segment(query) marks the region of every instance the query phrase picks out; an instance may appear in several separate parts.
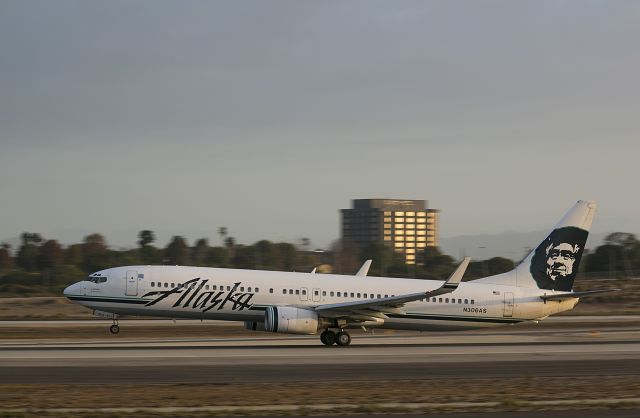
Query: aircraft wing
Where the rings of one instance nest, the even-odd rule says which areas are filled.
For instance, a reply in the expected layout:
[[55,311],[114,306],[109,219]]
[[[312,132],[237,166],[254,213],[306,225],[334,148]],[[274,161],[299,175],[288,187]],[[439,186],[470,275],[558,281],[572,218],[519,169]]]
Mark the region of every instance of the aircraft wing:
[[357,320],[377,320],[386,319],[386,313],[405,314],[400,308],[406,303],[452,292],[456,290],[469,264],[470,258],[467,256],[446,281],[439,287],[435,289],[422,292],[400,295],[390,297],[331,304],[320,305],[315,307],[315,311],[322,316],[334,318],[351,318]]
[[615,291],[619,291],[622,289],[605,289],[601,290],[597,290],[577,292],[560,293],[552,294],[545,294],[540,296],[541,299],[545,301],[552,300],[563,300],[583,297],[601,294]]

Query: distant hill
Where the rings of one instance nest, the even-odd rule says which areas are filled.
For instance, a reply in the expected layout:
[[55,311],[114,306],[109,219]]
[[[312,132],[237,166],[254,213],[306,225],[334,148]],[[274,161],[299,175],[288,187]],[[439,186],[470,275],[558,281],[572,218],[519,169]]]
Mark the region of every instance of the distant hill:
[[[493,257],[503,257],[518,261],[524,257],[529,251],[540,243],[546,236],[549,231],[542,231],[523,232],[509,231],[498,234],[465,235],[452,237],[440,238],[440,244],[443,252],[456,258],[460,258],[464,256],[469,256],[476,260],[487,259]],[[594,248],[600,245],[605,237],[610,233],[602,232],[600,233],[590,233],[586,248]]]

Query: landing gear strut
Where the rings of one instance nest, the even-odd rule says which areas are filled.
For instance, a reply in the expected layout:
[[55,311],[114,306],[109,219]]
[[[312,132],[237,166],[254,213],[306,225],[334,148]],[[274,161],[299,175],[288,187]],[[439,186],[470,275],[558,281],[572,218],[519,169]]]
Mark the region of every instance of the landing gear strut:
[[341,330],[337,333],[334,332],[327,329],[321,333],[320,338],[321,342],[326,345],[330,346],[336,344],[339,346],[348,346],[351,342],[351,338],[349,334],[343,330]]
[[110,328],[110,332],[115,335],[119,333],[120,329],[118,324],[118,320],[114,318],[113,320],[113,324]]

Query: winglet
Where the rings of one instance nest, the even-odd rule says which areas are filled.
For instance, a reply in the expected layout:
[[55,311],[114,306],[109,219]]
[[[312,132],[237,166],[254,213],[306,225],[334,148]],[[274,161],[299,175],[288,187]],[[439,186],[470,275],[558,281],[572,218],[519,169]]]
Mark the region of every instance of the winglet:
[[314,267],[312,271],[311,270],[310,274],[315,274],[316,272],[316,267]]
[[444,284],[443,287],[448,288],[454,287],[455,289],[461,281],[464,274],[469,264],[471,258],[466,256],[456,269],[450,276]]
[[356,276],[367,276],[368,272],[372,262],[372,260],[366,260],[356,274]]

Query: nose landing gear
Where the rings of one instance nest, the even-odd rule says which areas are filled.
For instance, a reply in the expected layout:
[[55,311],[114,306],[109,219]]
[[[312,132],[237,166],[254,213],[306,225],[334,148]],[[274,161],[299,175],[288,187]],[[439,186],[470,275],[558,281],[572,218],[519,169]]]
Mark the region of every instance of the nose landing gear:
[[115,317],[113,320],[113,324],[110,328],[110,332],[115,335],[119,333],[120,329],[118,323],[118,321]]
[[320,338],[321,342],[326,345],[330,346],[336,344],[339,346],[348,346],[351,342],[351,338],[349,334],[343,330],[341,330],[337,333],[327,329],[321,333]]

